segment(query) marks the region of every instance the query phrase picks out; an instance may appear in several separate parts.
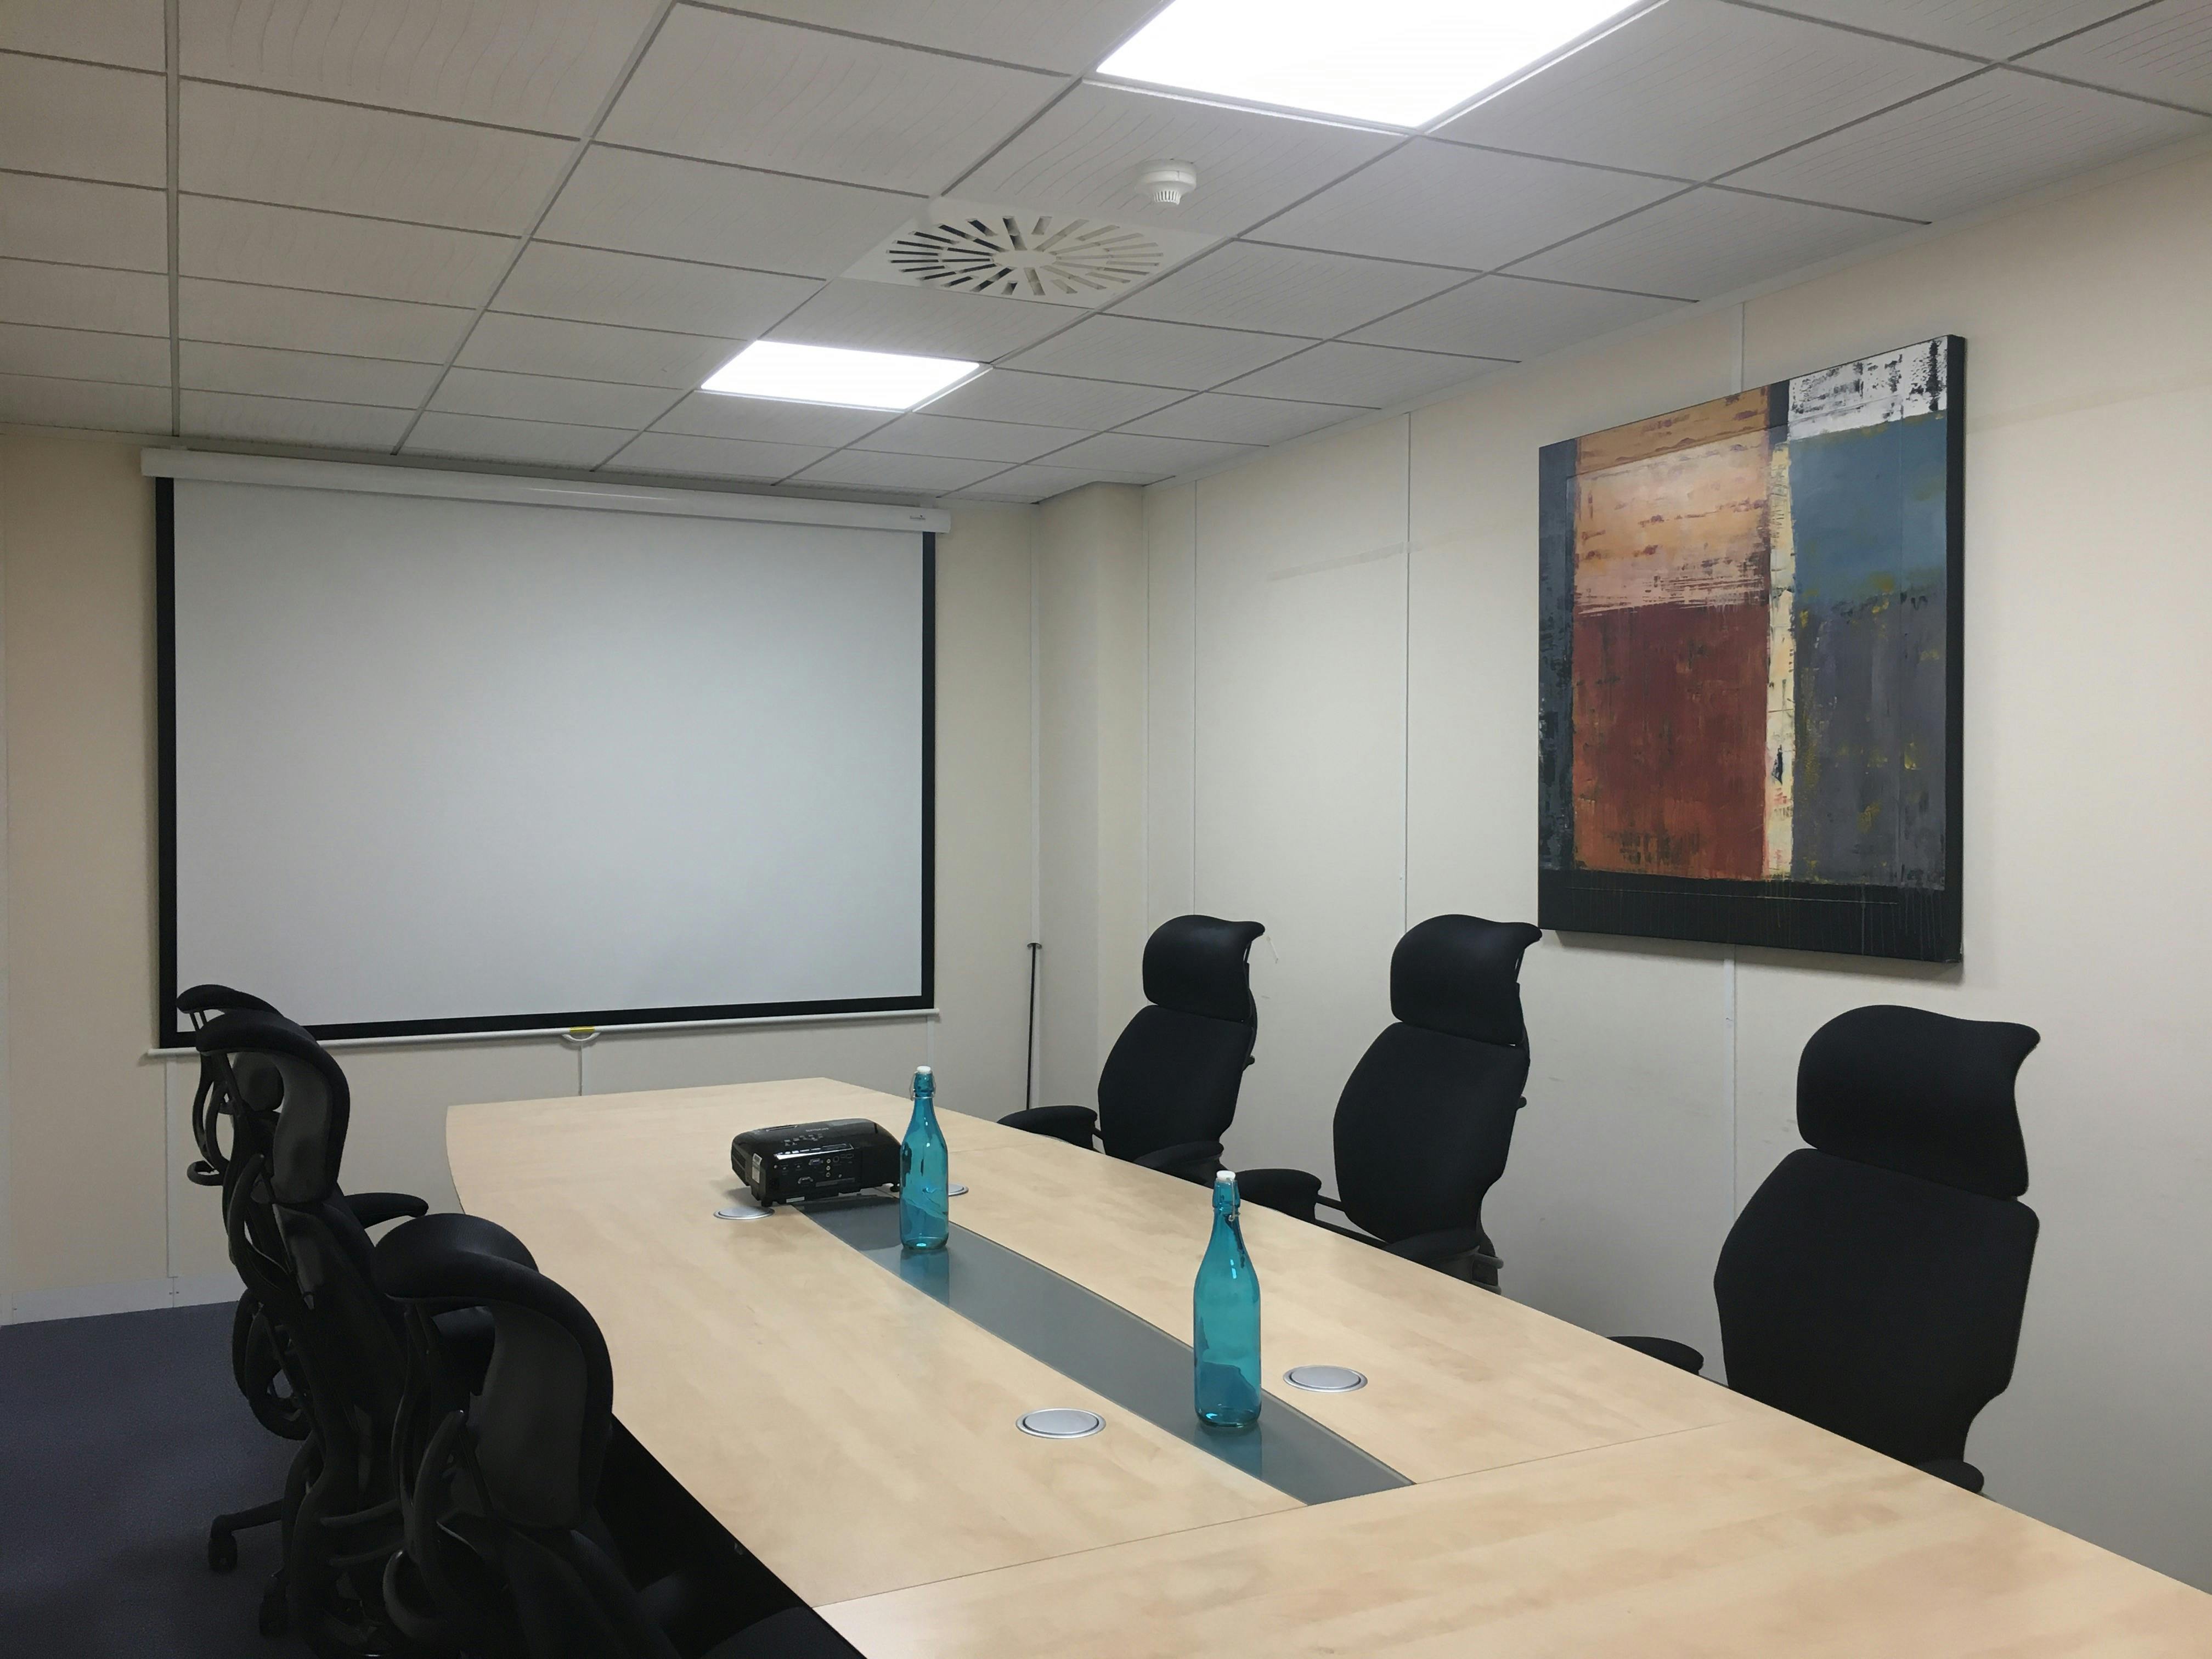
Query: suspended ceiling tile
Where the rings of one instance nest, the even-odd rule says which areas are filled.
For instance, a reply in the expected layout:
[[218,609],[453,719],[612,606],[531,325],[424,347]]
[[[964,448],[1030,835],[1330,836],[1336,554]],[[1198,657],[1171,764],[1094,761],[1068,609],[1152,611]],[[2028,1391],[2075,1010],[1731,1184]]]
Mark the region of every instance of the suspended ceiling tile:
[[658,432],[793,446],[816,447],[823,451],[847,444],[885,422],[886,412],[694,392],[653,423]]
[[925,204],[919,197],[805,179],[696,161],[594,146],[559,195],[539,234],[547,240],[804,276],[834,276],[910,220]]
[[9,169],[151,186],[166,186],[166,88],[160,76],[0,52],[0,156]]
[[1340,342],[1328,343],[1223,386],[1223,392],[1377,408],[1413,400],[1449,386],[1471,381],[1503,366],[1487,360]]
[[0,374],[166,386],[169,384],[169,353],[167,339],[148,336],[106,333],[0,323]]
[[1260,445],[1280,441],[1370,412],[1364,407],[1211,392],[1200,394],[1129,423],[1122,431],[1137,434]]
[[1442,295],[1355,333],[1352,337],[1364,343],[1526,360],[1680,307],[1681,301],[1493,275]]
[[946,492],[962,488],[1003,468],[1002,462],[847,450],[830,456],[797,475],[792,482],[848,486],[888,491]]
[[1681,188],[1668,181],[1558,161],[1503,155],[1427,140],[1418,140],[1265,225],[1257,234],[1267,240],[1433,263],[1473,270],[1502,264],[1640,207]]
[[574,136],[586,131],[658,9],[656,0],[474,0],[464,4],[410,3],[409,0],[179,0],[181,65],[186,76]]
[[1046,464],[1028,464],[991,477],[963,493],[988,499],[1035,502],[1097,483],[1142,486],[1155,481],[1159,475],[1148,472],[1133,473],[1118,472],[1098,465],[1062,466]]
[[596,467],[625,446],[635,434],[633,430],[445,412],[428,412],[417,422],[402,449],[407,454],[433,454],[575,468]]
[[1537,257],[1516,268],[1521,274],[1591,284],[1674,294],[1694,300],[1710,298],[1895,235],[1911,228],[1903,222],[1838,210],[1707,188],[1675,198]]
[[164,0],[21,0],[0,7],[0,49],[45,54],[161,72],[166,69]]
[[738,342],[644,330],[489,313],[479,320],[457,361],[462,366],[658,387],[693,389],[741,349]]
[[183,434],[285,443],[321,447],[388,450],[399,440],[414,415],[404,409],[362,407],[315,401],[186,390],[180,394]]
[[1115,314],[1244,328],[1310,337],[1334,336],[1464,280],[1453,271],[1339,254],[1231,241],[1169,274],[1114,306]]
[[607,470],[768,481],[779,480],[822,458],[830,452],[825,447],[764,441],[754,441],[656,431],[638,436],[605,464]]
[[626,428],[633,433],[652,423],[674,401],[668,389],[457,367],[448,370],[428,406],[434,410],[506,417],[526,421]]
[[1730,176],[1729,184],[1931,221],[1967,210],[2160,145],[2212,131],[2212,119],[1999,68]]
[[401,224],[328,212],[186,195],[179,202],[179,260],[184,275],[474,308],[488,298],[518,246],[515,239],[461,230]]
[[467,328],[471,313],[463,309],[358,296],[327,295],[186,277],[179,283],[180,335],[185,338],[440,364],[448,360]]
[[1062,447],[1086,435],[1082,430],[961,418],[930,413],[911,413],[900,416],[858,441],[860,449],[1006,463],[1026,461]]
[[1255,446],[1175,437],[1112,432],[1091,435],[1048,458],[1051,464],[1061,465],[1096,465],[1123,474],[1162,477],[1239,459],[1258,453]]
[[1199,390],[1300,349],[1307,342],[1294,337],[1096,314],[1013,359],[1014,367],[1036,371]]
[[2146,96],[2161,98],[2212,112],[2212,0],[2164,0],[2026,57],[2025,65]]
[[[1234,234],[1287,206],[1397,142],[1391,136],[1319,121],[1258,113],[1115,87],[1087,83],[1075,90],[958,183],[957,195],[1045,212],[1086,216],[1214,234]],[[1199,185],[1176,207],[1140,202],[1133,183],[1140,164],[1164,157],[1189,161],[1199,170]]]
[[1441,136],[1471,143],[1632,169],[1705,179],[1968,73],[1976,66],[1956,57],[1711,0],[1672,0],[1491,99],[1441,129]]
[[145,270],[167,271],[167,196],[157,190],[14,173],[0,173],[0,247],[15,258]]
[[0,422],[67,428],[138,433],[167,433],[170,430],[171,392],[163,388],[58,379],[0,374]]
[[863,280],[833,281],[768,333],[771,339],[872,350],[915,354],[986,362],[1040,340],[1081,316],[1069,308],[1010,298],[941,292]]
[[604,142],[796,173],[927,193],[938,191],[1044,105],[1064,85],[1064,78],[689,6],[676,8],[598,134]]
[[748,271],[684,261],[533,241],[526,249],[492,304],[501,311],[741,339],[757,337],[803,302],[821,286],[816,279]]
[[165,337],[168,331],[167,280],[151,272],[103,270],[0,258],[0,321]]
[[1806,16],[1988,58],[2011,57],[2123,11],[2137,0],[1783,0],[1780,9]]
[[418,408],[438,382],[440,369],[435,364],[380,360],[312,352],[187,340],[179,344],[180,383],[186,388],[411,410]]
[[187,82],[180,90],[180,185],[195,192],[455,228],[511,234],[526,231],[565,165],[571,146],[564,140],[255,91]]
[[1159,9],[1160,0],[1086,0],[1085,4],[1037,3],[1037,0],[759,0],[745,9],[848,32],[1071,73],[1086,70],[1103,59]]
[[996,420],[1102,430],[1179,400],[1186,391],[994,368],[929,404],[929,412]]

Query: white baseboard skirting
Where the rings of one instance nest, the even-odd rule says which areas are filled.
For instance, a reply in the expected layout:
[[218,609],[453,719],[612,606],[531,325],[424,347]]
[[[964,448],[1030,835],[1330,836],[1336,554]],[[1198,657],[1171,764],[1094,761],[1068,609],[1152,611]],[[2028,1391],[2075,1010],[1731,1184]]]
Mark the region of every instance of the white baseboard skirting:
[[194,1305],[233,1300],[241,1292],[241,1282],[233,1271],[216,1273],[179,1276],[54,1290],[16,1291],[6,1298],[4,1323],[24,1323]]

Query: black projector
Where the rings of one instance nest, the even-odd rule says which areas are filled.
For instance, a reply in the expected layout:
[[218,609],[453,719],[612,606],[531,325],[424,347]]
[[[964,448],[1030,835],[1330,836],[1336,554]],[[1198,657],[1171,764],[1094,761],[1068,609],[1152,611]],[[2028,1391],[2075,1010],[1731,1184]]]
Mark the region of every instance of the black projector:
[[870,1120],[848,1119],[767,1127],[738,1133],[732,1143],[732,1165],[758,1206],[766,1208],[789,1200],[848,1194],[873,1187],[896,1185],[900,1175],[900,1146],[888,1132]]

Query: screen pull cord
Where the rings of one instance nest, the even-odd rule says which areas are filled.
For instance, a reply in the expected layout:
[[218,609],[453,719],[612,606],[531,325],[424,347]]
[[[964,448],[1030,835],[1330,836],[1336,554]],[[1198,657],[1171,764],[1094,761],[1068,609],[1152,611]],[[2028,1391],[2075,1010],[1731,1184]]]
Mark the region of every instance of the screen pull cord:
[[577,1095],[581,1097],[587,1093],[586,1066],[586,1050],[603,1035],[599,1028],[577,1025],[559,1034],[559,1040],[571,1047],[575,1053],[577,1060]]
[[1030,976],[1028,1016],[1028,1032],[1025,1057],[1024,1110],[1034,1105],[1034,1079],[1036,1052],[1036,987],[1039,956],[1042,947],[1041,942],[1030,942],[1027,946],[1030,955]]

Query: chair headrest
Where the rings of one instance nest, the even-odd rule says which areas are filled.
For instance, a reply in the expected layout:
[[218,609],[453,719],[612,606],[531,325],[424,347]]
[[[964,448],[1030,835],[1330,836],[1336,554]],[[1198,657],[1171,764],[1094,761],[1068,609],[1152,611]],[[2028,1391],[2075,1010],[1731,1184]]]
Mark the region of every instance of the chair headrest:
[[2029,1177],[2014,1090],[2017,1072],[2040,1040],[2037,1030],[2021,1024],[1960,1019],[1900,1006],[1871,1006],[1840,1014],[1817,1030],[1803,1049],[1798,1076],[1797,1105],[1799,1130],[1811,1146],[1832,1155],[1994,1197],[2014,1198],[2026,1191]]
[[204,1058],[218,1057],[230,1066],[243,1099],[259,1109],[281,1108],[270,1142],[270,1188],[276,1202],[292,1206],[316,1203],[330,1196],[337,1186],[349,1121],[349,1087],[338,1063],[306,1030],[278,1013],[248,1010],[222,1014],[195,1034],[195,1047]]
[[194,985],[179,993],[175,1000],[176,1010],[188,1016],[243,1011],[277,1012],[273,1005],[250,994],[222,984],[209,982]]
[[1400,1022],[1501,1047],[1526,1048],[1528,1040],[1516,978],[1525,949],[1541,938],[1540,929],[1528,924],[1497,922],[1462,914],[1432,916],[1407,931],[1394,951],[1389,976],[1393,1014]]
[[1144,992],[1149,1002],[1160,1006],[1240,1024],[1256,1024],[1256,1016],[1249,989],[1249,953],[1253,942],[1266,932],[1262,924],[1193,915],[1171,919],[1155,930],[1146,945],[1142,967]]
[[611,1426],[612,1365],[603,1335],[592,1316],[569,1291],[537,1270],[521,1242],[490,1223],[464,1215],[434,1215],[407,1223],[376,1246],[374,1273],[379,1290],[397,1300],[488,1310],[495,1324],[492,1358],[471,1419],[477,1429],[477,1460],[495,1509],[514,1523],[535,1528],[578,1526],[594,1503]]

